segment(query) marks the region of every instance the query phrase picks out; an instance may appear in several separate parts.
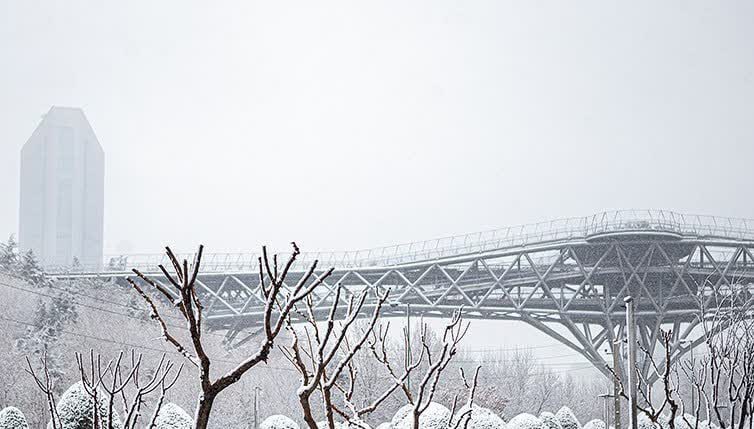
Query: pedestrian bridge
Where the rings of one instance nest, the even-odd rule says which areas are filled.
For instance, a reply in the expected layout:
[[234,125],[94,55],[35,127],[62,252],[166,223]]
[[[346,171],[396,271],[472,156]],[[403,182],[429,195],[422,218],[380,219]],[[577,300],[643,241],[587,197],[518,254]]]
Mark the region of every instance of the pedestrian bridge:
[[[578,352],[608,376],[600,350],[624,336],[625,321],[624,297],[631,295],[636,301],[639,340],[651,351],[658,346],[660,329],[673,328],[672,357],[677,358],[702,341],[698,336],[699,315],[714,307],[722,297],[733,297],[741,306],[750,302],[754,275],[754,220],[683,214],[665,210],[627,210],[610,212],[372,249],[342,252],[302,253],[288,278],[293,285],[314,260],[319,261],[316,276],[334,266],[335,272],[314,291],[315,312],[326,313],[339,283],[351,294],[366,288],[374,292],[390,289],[388,304],[382,309],[385,317],[401,317],[408,313],[430,317],[446,317],[463,305],[465,318],[515,320],[527,323]],[[205,306],[205,319],[211,328],[227,331],[229,340],[242,343],[261,321],[263,299],[260,292],[259,255],[240,253],[205,253],[197,283]],[[107,257],[103,269],[48,269],[48,274],[61,280],[96,276],[124,286],[132,267],[163,281],[157,265],[171,266],[165,255],[118,255]],[[376,292],[366,307],[373,306]],[[194,255],[177,255],[190,260]]]

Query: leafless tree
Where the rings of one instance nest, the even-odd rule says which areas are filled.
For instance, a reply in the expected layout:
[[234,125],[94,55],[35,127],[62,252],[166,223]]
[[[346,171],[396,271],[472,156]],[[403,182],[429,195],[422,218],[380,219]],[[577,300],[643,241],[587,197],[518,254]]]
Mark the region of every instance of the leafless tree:
[[[661,381],[662,387],[662,403],[657,407],[652,400],[653,396],[654,384],[648,381],[641,369],[641,365],[637,364],[637,368],[630,369],[636,372],[638,383],[638,392],[641,396],[642,402],[637,401],[637,409],[646,415],[653,423],[657,423],[664,414],[666,407],[669,411],[668,424],[670,429],[675,429],[675,419],[679,409],[681,400],[678,394],[678,371],[675,362],[671,359],[673,335],[672,331],[660,330],[660,341],[663,348],[662,366],[657,364],[651,352],[642,345],[638,345],[645,359],[649,361],[652,369]],[[628,400],[628,397],[622,380],[611,367],[606,365],[619,385],[619,395]]]
[[[297,303],[302,301],[332,273],[331,269],[310,282],[317,266],[316,260],[293,287],[289,289],[285,282],[288,273],[300,253],[299,248],[293,243],[293,251],[287,262],[279,270],[277,254],[270,260],[264,247],[259,262],[260,289],[265,300],[262,327],[264,338],[257,351],[226,373],[216,378],[211,375],[212,359],[208,354],[203,338],[203,308],[196,287],[196,280],[200,270],[203,247],[201,245],[190,265],[187,260],[179,261],[169,247],[165,249],[173,268],[172,275],[163,265],[158,266],[170,285],[164,285],[135,269],[133,271],[137,276],[152,287],[172,303],[186,323],[191,342],[188,348],[170,331],[153,298],[148,294],[132,279],[128,279],[131,285],[145,301],[151,310],[151,315],[160,325],[164,339],[195,366],[199,369],[199,386],[201,390],[195,412],[195,429],[206,429],[214,402],[220,393],[238,381],[245,373],[258,364],[266,361],[277,337],[286,324],[289,315]],[[265,274],[269,281],[269,285],[265,281]]]
[[[369,289],[364,289],[357,295],[351,294],[342,322],[336,324],[335,320],[341,304],[341,296],[345,289],[339,284],[334,292],[334,296],[326,319],[321,326],[315,316],[314,303],[310,295],[296,311],[288,314],[287,327],[293,341],[289,346],[279,347],[283,354],[301,374],[301,386],[297,391],[305,422],[312,429],[318,429],[311,402],[313,393],[319,392],[322,397],[324,414],[329,428],[334,429],[335,425],[334,414],[338,413],[350,421],[350,416],[336,406],[333,400],[333,391],[344,391],[343,387],[338,383],[346,368],[351,376],[354,369],[350,363],[365,343],[374,329],[381,309],[388,296],[389,290],[376,297],[377,302],[365,327],[355,334],[355,338],[350,341],[348,337],[358,318],[369,294]],[[294,325],[294,316],[298,316],[304,323],[303,329],[297,329]]]
[[[154,408],[150,422],[146,427],[150,429],[154,427],[156,417],[162,405],[166,393],[177,381],[181,373],[182,365],[177,368],[163,353],[156,367],[149,368],[145,384],[140,374],[143,370],[143,356],[132,351],[130,355],[130,364],[126,369],[124,362],[124,353],[120,352],[116,358],[104,364],[101,355],[90,350],[88,363],[81,353],[75,353],[82,387],[91,400],[92,408],[92,429],[112,429],[116,426],[117,414],[115,407],[116,399],[120,401],[125,419],[119,426],[125,429],[135,429],[146,403],[146,397],[159,389],[160,395]],[[47,398],[51,429],[62,429],[63,425],[55,405],[54,391],[45,359],[41,360],[42,368],[41,375],[37,375],[27,358],[28,372]]]
[[[429,339],[427,324],[422,321],[420,337],[420,352],[418,358],[414,357],[413,347],[410,341],[410,329],[408,325],[404,330],[404,343],[406,352],[402,364],[403,371],[400,372],[398,363],[392,362],[385,348],[386,336],[381,335],[374,338],[370,345],[374,358],[384,366],[401,391],[412,408],[411,412],[413,429],[418,429],[420,416],[427,410],[433,400],[443,373],[457,353],[459,344],[468,331],[469,324],[463,322],[460,308],[453,315],[450,322],[444,327],[439,350],[432,350]],[[409,385],[409,374],[424,361],[426,361],[426,369],[417,386],[413,388]],[[476,389],[476,381],[472,391]]]
[[458,402],[458,395],[454,395],[450,412],[451,417],[447,425],[448,429],[466,429],[470,421],[474,403],[474,399],[478,384],[479,373],[481,369],[481,365],[476,365],[473,376],[470,381],[468,380],[462,366],[459,368],[460,376],[464,388],[467,392],[467,398],[465,404],[464,411],[456,416]]
[[715,307],[700,311],[700,317],[707,353],[695,363],[687,363],[684,367],[684,372],[700,398],[692,411],[698,419],[706,414],[707,419],[714,422],[722,428],[731,428],[744,429],[747,425],[752,426],[752,410],[754,406],[754,316],[749,285],[732,287],[725,293],[716,293]]
[[[182,371],[183,365],[178,366],[177,370],[173,371],[175,364],[162,355],[156,367],[150,370],[145,383],[141,376],[143,359],[143,355],[132,351],[130,355],[130,364],[128,368],[123,368],[123,352],[119,353],[116,359],[108,361],[103,370],[101,355],[97,354],[90,350],[89,362],[87,366],[82,354],[77,353],[76,358],[83,387],[95,405],[100,403],[100,395],[105,397],[101,400],[106,400],[106,406],[105,415],[100,417],[98,411],[99,405],[94,407],[95,411],[93,418],[95,428],[113,429],[116,414],[114,408],[116,397],[121,400],[123,414],[125,418],[121,425],[125,429],[136,429],[145,401],[145,397],[159,389],[159,397],[154,407],[150,421],[146,427],[150,429],[154,427],[157,416],[163,404],[165,395],[169,389],[175,385]],[[100,422],[99,418],[104,418],[105,422]],[[129,400],[128,395],[133,395]]]
[[39,389],[41,390],[45,397],[48,408],[48,412],[51,418],[51,429],[61,429],[60,421],[55,404],[55,387],[52,378],[50,377],[46,355],[44,355],[39,359],[42,367],[41,375],[37,374],[34,369],[29,358],[26,356],[26,361],[27,365],[26,372],[31,375]]

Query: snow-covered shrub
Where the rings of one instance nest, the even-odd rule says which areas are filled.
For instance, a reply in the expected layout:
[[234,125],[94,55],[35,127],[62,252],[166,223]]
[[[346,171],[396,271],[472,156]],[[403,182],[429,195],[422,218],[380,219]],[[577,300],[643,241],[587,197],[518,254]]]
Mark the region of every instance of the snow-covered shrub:
[[669,420],[670,422],[670,416],[667,414],[663,414],[658,417],[657,422],[662,429],[670,429]]
[[[300,429],[297,423],[288,417],[283,415],[273,415],[266,418],[260,425],[260,429]],[[325,427],[327,426],[325,423]]]
[[[699,420],[697,423],[697,419],[691,414],[687,413],[683,415],[677,415],[674,421],[676,429],[720,429],[713,423],[710,427],[710,422],[707,420]],[[669,428],[669,424],[664,424],[666,425],[662,425],[663,429]],[[665,421],[669,420],[669,416],[665,416]]]
[[173,403],[169,403],[160,407],[155,423],[156,429],[191,429],[193,426],[193,419],[179,406]]
[[25,417],[22,412],[18,409],[14,407],[5,407],[0,413],[0,429],[28,429],[28,424]]
[[553,413],[545,411],[540,414],[539,418],[543,423],[545,429],[563,429],[557,417]]
[[[335,421],[335,429],[372,429],[367,423],[362,420],[354,420],[347,422],[341,422]],[[318,429],[328,429],[328,422],[325,420],[317,422]]]
[[644,413],[639,413],[637,417],[637,427],[640,429],[663,429],[659,423],[653,423],[649,417],[649,416]]
[[[61,397],[56,407],[62,429],[90,429],[93,424],[93,416],[94,400],[86,391],[81,382],[77,382],[66,390]],[[98,396],[97,407],[100,421],[105,422],[107,417],[107,402],[104,394],[100,393]],[[122,429],[122,424],[115,410],[113,410],[113,426],[117,429]],[[53,427],[49,422],[48,428]]]
[[[506,429],[506,424],[502,418],[489,409],[475,405],[472,405],[467,426],[467,429]],[[460,417],[467,415],[469,408],[465,405],[459,409],[453,418],[449,428],[455,428]],[[458,429],[463,429],[463,424],[461,424]]]
[[564,405],[555,415],[563,429],[580,429],[581,426],[578,420],[570,409]]
[[[446,407],[438,403],[432,402],[419,417],[419,429],[446,429],[450,420],[450,410]],[[394,416],[391,423],[393,429],[413,429],[413,418],[412,414],[413,406],[409,404],[399,409]]]
[[607,429],[607,426],[604,421],[603,421],[599,419],[593,419],[588,422],[584,425],[583,429]]
[[510,420],[507,424],[507,429],[544,429],[544,424],[542,420],[535,416],[527,413],[523,413],[516,416]]

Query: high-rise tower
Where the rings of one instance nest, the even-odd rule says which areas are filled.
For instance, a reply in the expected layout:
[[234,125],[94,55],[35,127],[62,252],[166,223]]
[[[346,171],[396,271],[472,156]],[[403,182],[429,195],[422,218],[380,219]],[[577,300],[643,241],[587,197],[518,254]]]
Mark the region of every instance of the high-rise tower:
[[67,266],[77,260],[85,267],[97,268],[102,264],[103,242],[104,181],[104,153],[82,109],[52,106],[21,150],[21,160],[19,246],[22,251],[32,250],[44,265]]

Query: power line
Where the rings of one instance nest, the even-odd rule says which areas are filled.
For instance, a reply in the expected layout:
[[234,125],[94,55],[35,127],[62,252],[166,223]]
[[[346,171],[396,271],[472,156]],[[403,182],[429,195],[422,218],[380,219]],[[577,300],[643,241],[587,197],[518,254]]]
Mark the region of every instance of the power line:
[[[69,331],[61,330],[61,332],[66,334],[99,341],[128,346],[134,348],[139,348],[145,350],[151,350],[165,353],[165,350],[154,348],[147,346],[141,346],[98,337]],[[99,311],[129,318],[143,322],[148,320],[136,317],[126,314],[85,304],[78,302],[77,305]],[[55,296],[17,286],[9,284],[1,281],[0,285],[25,292],[54,299]],[[0,319],[23,325],[35,327],[39,328],[43,328],[43,326],[28,322],[24,322],[5,317],[0,317]],[[272,369],[292,370],[294,369],[268,366]],[[232,361],[217,359],[217,361],[235,364],[238,363]],[[220,337],[224,335],[209,332],[208,334]],[[187,329],[184,327],[173,325],[167,325],[181,329]],[[169,352],[183,357],[184,356],[176,352]]]
[[[538,360],[556,359],[566,357],[583,356],[578,353],[569,353],[567,354],[552,356],[538,357],[534,356],[533,358]],[[483,361],[492,363],[501,362],[512,362],[516,360],[515,358],[501,359],[496,359],[491,359],[487,360],[469,359],[466,360],[470,362],[479,361]]]
[[[164,353],[169,353],[184,357],[180,353],[174,352],[167,352],[163,349],[159,349],[147,346],[142,346],[84,334],[61,330],[62,333],[98,341],[122,345],[137,349],[148,350]],[[150,319],[142,318],[131,315],[78,302],[76,304],[83,307],[102,312],[132,319],[141,322],[146,322]],[[106,303],[131,309],[142,311],[140,308],[123,304],[61,288],[50,286],[52,288]],[[32,290],[0,281],[0,285],[17,290],[53,299],[59,298],[58,297],[38,291]],[[462,350],[462,353],[467,352],[490,352],[521,351],[520,347],[514,348],[480,349]],[[454,363],[487,363],[492,364],[512,361],[508,359],[484,360],[470,360],[455,360]],[[0,317],[0,319],[23,325],[42,328],[42,326],[27,322],[19,321],[5,317]],[[564,357],[581,356],[577,353],[571,353],[569,354],[537,358],[537,360],[555,359]],[[545,364],[539,363],[538,366],[548,366],[571,365],[575,363],[553,363]],[[532,347],[538,349],[557,347],[563,347],[559,344],[552,344]],[[291,368],[287,368],[267,366],[268,368],[292,371],[296,371]],[[168,324],[166,325],[178,329],[186,330],[186,327],[177,325]],[[220,362],[231,363],[235,364],[237,362],[219,359],[216,360]],[[217,337],[224,337],[224,335],[210,332],[207,335],[213,335]],[[590,365],[582,369],[593,367]]]
[[[86,294],[76,290],[67,289],[52,285],[48,285],[50,288],[70,293],[74,295],[115,306],[137,311],[144,311],[144,308],[134,306],[117,302],[91,295]],[[463,349],[461,353],[494,353],[499,352],[522,351],[533,349],[542,349],[558,347],[563,347],[563,344],[550,344],[541,346],[519,347],[498,348],[490,349]],[[93,306],[78,302],[77,304],[83,307],[111,314],[118,315],[141,321],[149,321],[149,318],[141,318],[128,314]],[[42,296],[54,299],[58,297],[37,291],[32,290],[0,281],[0,285]],[[180,317],[169,315],[161,314],[161,318],[172,319],[179,321],[184,321]],[[185,330],[186,326],[174,325],[166,322],[166,325],[178,329]],[[210,332],[207,334],[219,337],[226,337],[222,334],[218,334]]]
[[[150,320],[147,318],[142,318],[128,314],[115,311],[94,306],[79,302],[76,302],[76,305],[97,311],[129,318],[135,320],[145,322]],[[12,285],[4,282],[0,282],[0,285],[17,290],[53,299],[59,298],[58,297],[38,291],[36,291],[18,286]],[[125,305],[109,301],[103,299],[101,301],[109,303],[113,305],[119,305],[128,308],[140,311],[144,311],[144,309]],[[185,330],[186,326],[175,325],[166,323],[167,326],[179,329]],[[209,332],[208,335],[213,335],[219,337],[224,335]],[[74,295],[80,295],[73,291],[67,291]],[[94,297],[85,295],[81,295],[93,299]],[[55,289],[66,291],[65,289],[56,288],[52,287]]]
[[536,346],[522,346],[502,348],[482,349],[463,349],[460,351],[468,353],[484,353],[489,352],[493,353],[496,352],[519,351],[525,351],[531,349],[539,349],[560,347],[564,347],[564,345],[559,343],[555,343],[553,344],[544,345]]
[[[136,350],[146,350],[175,355],[185,359],[185,356],[176,351],[171,351],[148,346],[119,341],[86,334],[63,330],[58,331],[64,334],[88,339],[105,343],[109,343],[129,347]],[[43,326],[28,322],[21,321],[3,316],[0,316],[0,320],[3,320],[20,325],[39,328],[43,328]],[[266,368],[290,371],[297,371],[291,368],[275,367],[266,364]],[[215,361],[237,365],[239,362],[222,359],[212,359]]]

